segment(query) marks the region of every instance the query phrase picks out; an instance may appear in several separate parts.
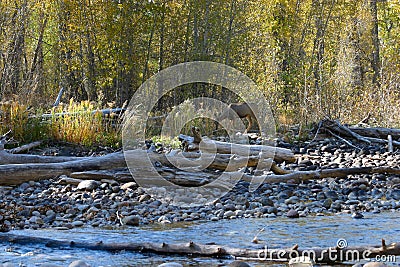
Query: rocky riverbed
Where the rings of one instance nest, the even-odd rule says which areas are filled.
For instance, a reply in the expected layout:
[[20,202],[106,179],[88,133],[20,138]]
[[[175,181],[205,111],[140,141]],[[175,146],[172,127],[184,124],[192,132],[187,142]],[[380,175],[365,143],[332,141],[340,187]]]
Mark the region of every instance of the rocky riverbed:
[[[182,208],[169,205],[151,197],[134,182],[120,182],[113,180],[92,181],[88,180],[78,183],[60,184],[66,176],[37,182],[24,183],[16,187],[0,187],[0,222],[1,230],[51,228],[62,230],[85,226],[98,227],[118,227],[122,225],[138,226],[142,224],[205,220],[215,221],[227,219],[254,217],[267,217],[286,216],[290,217],[315,216],[325,216],[338,213],[361,213],[370,212],[377,213],[390,210],[400,211],[400,177],[396,175],[372,174],[374,175],[352,175],[345,178],[328,178],[300,183],[293,182],[263,185],[254,192],[249,192],[249,183],[241,181],[225,196],[211,204],[192,208]],[[400,153],[384,153],[384,148],[370,146],[358,151],[333,139],[325,139],[312,144],[299,144],[291,145],[283,143],[279,145],[290,147],[296,152],[298,159],[296,163],[280,166],[283,168],[295,170],[313,170],[321,168],[331,168],[373,166],[387,166],[398,167],[400,162]]]

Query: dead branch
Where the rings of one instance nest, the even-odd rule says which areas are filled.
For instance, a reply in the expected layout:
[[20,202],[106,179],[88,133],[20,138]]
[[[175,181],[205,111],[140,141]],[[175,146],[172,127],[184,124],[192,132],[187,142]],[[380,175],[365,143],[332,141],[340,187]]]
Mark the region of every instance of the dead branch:
[[[328,132],[334,136],[339,138],[343,141],[354,147],[352,143],[339,136],[349,137],[368,144],[374,143],[381,144],[388,144],[387,136],[389,135],[396,136],[400,136],[400,129],[371,128],[349,128],[339,123],[341,122],[326,119],[322,121],[322,127]],[[400,146],[400,141],[396,141],[392,140],[392,144],[395,146]],[[383,139],[380,137],[384,136]]]
[[36,141],[31,143],[23,145],[22,146],[11,149],[8,150],[9,153],[16,154],[28,151],[39,146],[44,142],[42,141]]

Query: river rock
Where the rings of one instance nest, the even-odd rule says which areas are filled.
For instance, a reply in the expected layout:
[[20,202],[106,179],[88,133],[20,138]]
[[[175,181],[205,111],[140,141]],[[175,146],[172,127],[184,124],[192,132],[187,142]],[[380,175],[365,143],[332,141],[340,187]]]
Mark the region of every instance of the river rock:
[[101,184],[97,181],[93,180],[85,180],[81,182],[80,182],[77,187],[78,190],[86,190],[90,191],[95,189]]
[[227,265],[230,267],[251,267],[250,265],[242,261],[236,261],[238,260],[234,261]]
[[400,200],[400,189],[396,189],[392,190],[392,191],[390,195],[391,198],[395,200]]
[[287,205],[291,204],[295,204],[299,202],[299,198],[297,196],[293,196],[285,200],[285,204]]
[[85,224],[81,221],[76,221],[72,222],[72,225],[75,227],[80,227],[84,225]]
[[264,206],[273,206],[274,204],[273,200],[268,197],[265,196],[261,198],[260,203]]
[[352,215],[352,218],[356,219],[360,219],[364,218],[364,215],[358,212],[354,212]]
[[299,218],[299,214],[296,210],[292,209],[288,211],[286,215],[288,218]]
[[184,266],[179,263],[171,262],[168,263],[164,263],[157,266],[160,267],[182,267]]
[[123,225],[124,224],[132,226],[139,226],[140,218],[139,216],[135,215],[130,215],[132,216],[129,216],[122,218]]
[[151,196],[147,194],[143,194],[145,195],[141,195],[139,199],[139,202],[143,202],[147,201],[151,199]]
[[124,183],[126,184],[121,185],[121,189],[123,190],[127,190],[128,188],[132,188],[132,189],[136,187],[138,185],[134,182],[127,182],[129,183]]
[[82,260],[76,260],[75,262],[74,260],[71,264],[70,263],[68,267],[89,267],[91,266]]
[[327,191],[324,193],[326,198],[329,198],[333,200],[334,201],[338,199],[339,197],[337,193],[338,192],[332,191],[334,190],[330,190],[328,191]]
[[387,265],[382,262],[369,262],[365,264],[364,263],[363,267],[386,267]]
[[224,213],[223,217],[226,218],[232,218],[230,217],[235,216],[235,212],[230,210],[229,210],[225,212]]
[[327,209],[331,208],[332,203],[333,203],[332,199],[329,198],[327,199],[323,202],[322,206]]

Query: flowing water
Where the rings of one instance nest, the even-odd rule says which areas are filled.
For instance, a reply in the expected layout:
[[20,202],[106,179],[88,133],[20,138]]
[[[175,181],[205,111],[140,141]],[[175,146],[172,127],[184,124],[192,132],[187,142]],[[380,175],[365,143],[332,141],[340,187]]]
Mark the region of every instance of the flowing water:
[[[345,239],[349,246],[368,245],[379,245],[383,237],[388,243],[400,241],[399,212],[388,212],[386,213],[374,214],[366,213],[364,219],[353,219],[347,214],[329,216],[298,218],[300,219],[271,218],[224,220],[216,222],[203,222],[162,225],[155,225],[136,227],[108,229],[90,228],[77,228],[68,231],[46,230],[24,230],[12,231],[10,233],[49,238],[99,242],[155,242],[176,243],[193,241],[199,243],[207,243],[214,242],[220,245],[226,245],[231,247],[261,249],[266,246],[271,249],[286,248],[298,243],[300,248],[321,247],[334,247],[339,239]],[[185,266],[221,266],[228,263],[233,259],[224,259],[176,256],[177,255],[164,256],[131,252],[122,252],[114,253],[81,249],[60,249],[50,248],[39,245],[0,244],[0,263],[10,262],[20,266],[39,266],[44,263],[51,263],[62,266],[66,266],[74,260],[81,259],[94,266],[156,266],[161,263],[171,261],[178,262]],[[258,245],[251,242],[256,233],[262,228],[266,229],[257,238],[261,241]],[[254,266],[271,266],[271,264],[257,262],[248,261]],[[391,265],[400,266],[393,261]]]

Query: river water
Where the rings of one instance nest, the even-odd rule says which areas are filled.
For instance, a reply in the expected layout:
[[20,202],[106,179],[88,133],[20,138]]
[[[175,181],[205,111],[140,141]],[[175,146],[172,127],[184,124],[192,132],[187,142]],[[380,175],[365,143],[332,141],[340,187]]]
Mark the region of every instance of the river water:
[[[266,246],[271,249],[286,248],[298,244],[300,248],[321,247],[334,247],[339,239],[345,239],[349,246],[366,245],[379,245],[383,237],[387,244],[394,242],[400,242],[400,212],[387,212],[378,214],[366,213],[364,219],[352,219],[349,214],[344,214],[331,216],[309,217],[296,219],[280,218],[271,218],[223,220],[216,222],[181,223],[166,225],[148,225],[137,227],[107,229],[91,228],[76,228],[68,231],[46,230],[16,230],[9,233],[57,239],[62,239],[99,242],[155,242],[176,243],[193,241],[199,243],[213,243],[241,248],[262,248]],[[81,259],[94,266],[156,266],[161,263],[171,261],[178,262],[185,266],[199,266],[203,267],[221,266],[232,261],[232,259],[221,259],[196,257],[170,256],[162,256],[151,254],[143,254],[132,252],[122,252],[114,253],[81,249],[61,249],[49,248],[39,245],[0,244],[0,263],[10,262],[18,266],[39,266],[44,263],[51,263],[66,267],[73,260]],[[251,242],[256,233],[262,228],[266,229],[257,236],[261,243],[255,244]],[[271,263],[249,262],[254,266],[271,266]],[[400,266],[392,261],[390,265]],[[399,256],[396,261],[400,261]]]

